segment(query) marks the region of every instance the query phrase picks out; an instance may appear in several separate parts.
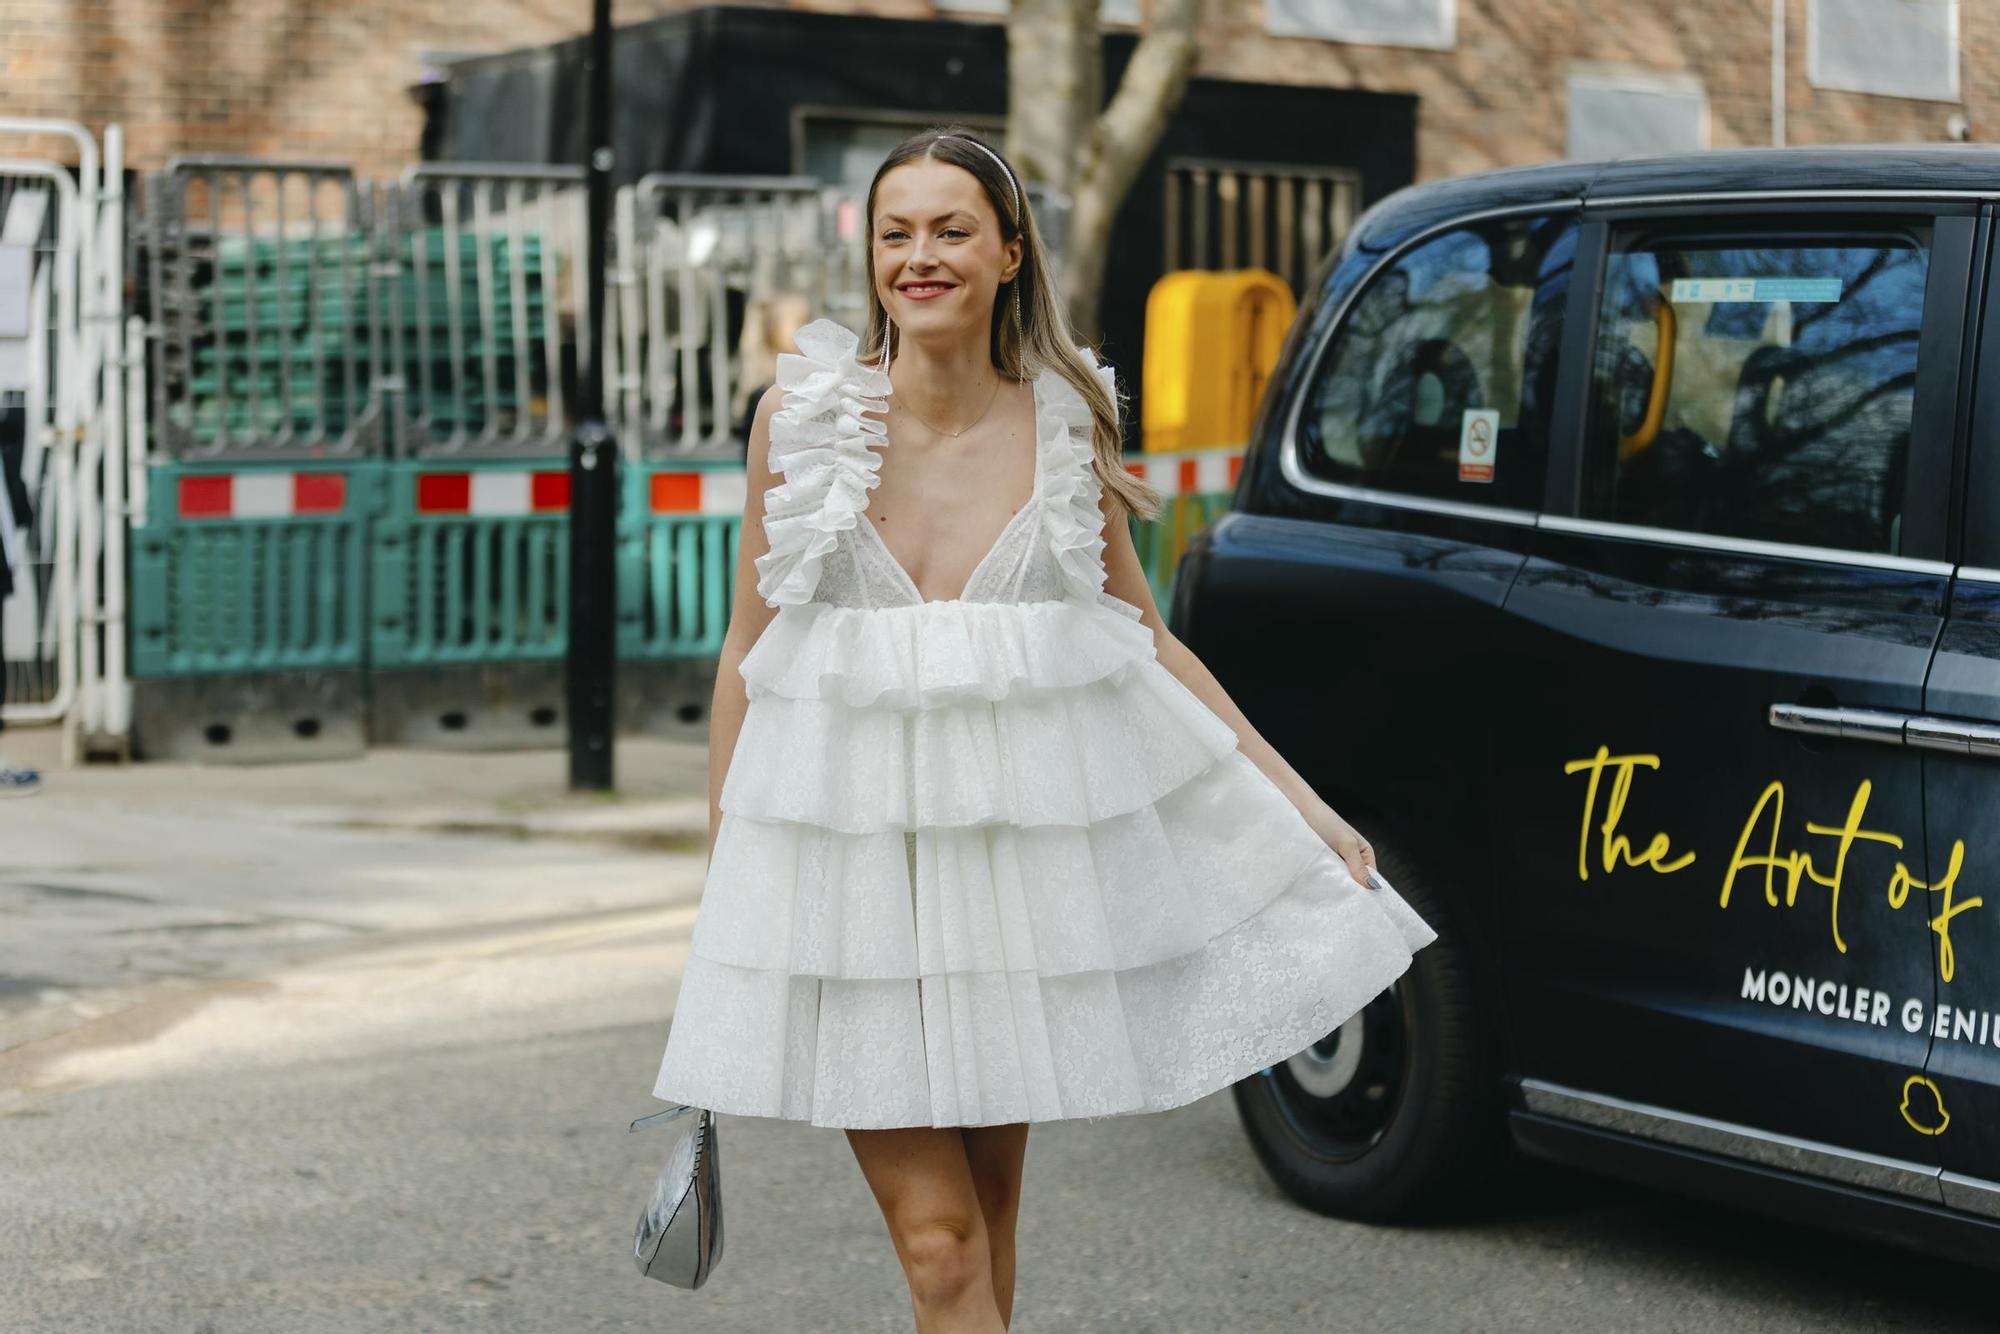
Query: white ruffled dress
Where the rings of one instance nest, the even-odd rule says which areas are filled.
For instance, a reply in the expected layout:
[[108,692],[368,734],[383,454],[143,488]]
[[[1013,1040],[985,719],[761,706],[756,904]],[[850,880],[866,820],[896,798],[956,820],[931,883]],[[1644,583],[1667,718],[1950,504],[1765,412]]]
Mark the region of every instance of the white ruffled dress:
[[777,363],[784,404],[771,420],[771,463],[784,479],[766,491],[758,591],[778,612],[740,664],[749,704],[720,797],[720,821],[654,1095],[723,1112],[848,1128],[971,1126],[1160,1111],[1187,1103],[1300,1051],[1339,1026],[1398,977],[1435,933],[1398,894],[1361,887],[1280,790],[1238,748],[1235,732],[1161,664],[1138,609],[1107,592],[1091,416],[1080,394],[1053,370],[1038,379],[1035,496],[1008,523],[956,599],[926,601],[864,515],[881,464],[888,376],[858,361],[852,332],[819,319]]

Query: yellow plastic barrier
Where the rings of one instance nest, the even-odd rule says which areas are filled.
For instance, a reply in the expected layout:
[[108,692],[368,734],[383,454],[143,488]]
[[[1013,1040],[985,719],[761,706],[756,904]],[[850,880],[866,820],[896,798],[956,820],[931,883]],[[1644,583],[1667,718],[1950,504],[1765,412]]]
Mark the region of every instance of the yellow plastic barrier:
[[1148,296],[1144,333],[1143,450],[1148,453],[1242,445],[1247,439],[1258,404],[1296,311],[1295,299],[1282,279],[1265,269],[1216,271],[1186,270],[1169,273],[1158,281]]

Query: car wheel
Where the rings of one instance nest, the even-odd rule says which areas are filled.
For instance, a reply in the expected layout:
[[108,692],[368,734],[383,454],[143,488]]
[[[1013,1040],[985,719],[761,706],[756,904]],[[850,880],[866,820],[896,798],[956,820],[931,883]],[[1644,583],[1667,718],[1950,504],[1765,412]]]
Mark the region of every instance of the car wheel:
[[1438,931],[1438,939],[1417,952],[1408,971],[1344,1025],[1283,1063],[1259,1071],[1234,1085],[1233,1096],[1254,1151],[1286,1194],[1319,1213],[1388,1222],[1432,1216],[1474,1199],[1512,1155],[1505,1132],[1499,1041],[1493,1007],[1481,1004],[1461,914],[1412,864],[1377,842],[1382,871],[1417,912]]

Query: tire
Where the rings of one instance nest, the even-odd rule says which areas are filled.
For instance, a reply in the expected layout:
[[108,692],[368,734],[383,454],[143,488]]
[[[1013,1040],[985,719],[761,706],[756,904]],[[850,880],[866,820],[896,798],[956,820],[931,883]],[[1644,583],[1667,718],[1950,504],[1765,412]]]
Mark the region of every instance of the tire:
[[1465,933],[1466,916],[1413,865],[1378,841],[1377,854],[1385,876],[1439,935],[1416,953],[1410,969],[1345,1025],[1290,1060],[1247,1077],[1231,1089],[1242,1123],[1262,1165],[1289,1196],[1318,1213],[1353,1219],[1398,1223],[1442,1216],[1481,1198],[1514,1154],[1506,1132],[1497,1006],[1486,1003]]

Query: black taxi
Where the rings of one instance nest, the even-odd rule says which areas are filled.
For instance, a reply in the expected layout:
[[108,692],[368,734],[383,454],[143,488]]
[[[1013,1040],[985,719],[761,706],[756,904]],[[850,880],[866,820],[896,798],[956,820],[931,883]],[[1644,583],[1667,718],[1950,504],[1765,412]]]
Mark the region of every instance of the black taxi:
[[1172,626],[1329,802],[1378,843],[1388,875],[1442,934],[1398,984],[1336,1033],[1233,1090],[1258,1156],[1295,1199],[1332,1214],[1393,1219],[1432,1213],[1522,1153],[1984,1263],[2000,1263],[2000,261],[1994,243],[2000,148],[1906,145],[1741,150],[1506,169],[1403,188],[1365,212],[1304,301],[1263,401],[1231,508],[1191,543],[1168,608]]

